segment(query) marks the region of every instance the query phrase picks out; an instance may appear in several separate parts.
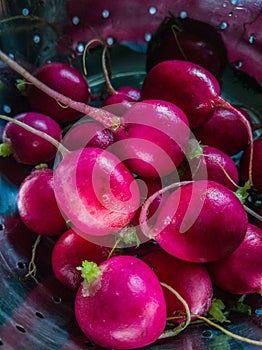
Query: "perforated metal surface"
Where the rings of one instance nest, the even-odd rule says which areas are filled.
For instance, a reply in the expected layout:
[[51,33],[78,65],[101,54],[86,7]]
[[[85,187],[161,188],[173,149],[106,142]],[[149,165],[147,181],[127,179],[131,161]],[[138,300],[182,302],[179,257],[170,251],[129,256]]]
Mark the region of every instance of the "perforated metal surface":
[[[1,46],[9,53],[20,59],[27,60],[33,64],[39,64],[48,59],[59,58],[63,60],[73,60],[75,64],[81,64],[77,57],[81,57],[84,43],[94,36],[93,29],[106,39],[109,44],[121,41],[124,45],[112,50],[113,76],[115,86],[128,82],[140,87],[145,71],[145,46],[152,34],[169,11],[182,18],[186,16],[207,22],[216,27],[222,36],[228,52],[228,59],[236,67],[262,82],[262,70],[261,49],[262,31],[258,24],[262,21],[262,1],[210,1],[142,1],[94,1],[86,0],[50,1],[1,1],[1,17],[5,19],[11,16],[19,16],[12,20],[4,21],[0,26],[1,38]],[[14,164],[0,160],[1,179],[0,202],[0,267],[1,271],[0,288],[0,349],[65,350],[100,349],[83,336],[75,320],[73,311],[74,293],[62,286],[53,276],[50,262],[50,258],[54,240],[43,238],[37,250],[37,281],[31,278],[24,280],[31,254],[31,248],[36,236],[25,228],[16,213],[16,202],[17,187],[25,174],[31,170],[27,167],[13,168]],[[255,349],[256,347],[236,341],[202,324],[191,326],[177,337],[159,341],[145,348],[155,350],[179,349],[183,350],[192,349],[198,350],[213,349]],[[245,95],[245,106],[256,111],[255,118],[261,111],[261,90],[250,88],[248,80],[240,80],[235,71],[228,67],[224,76],[223,94],[234,103],[242,104]],[[229,328],[236,333],[256,339],[261,338],[261,316],[255,315],[251,318],[238,318]],[[89,74],[88,80],[94,92],[99,91],[103,83],[100,67],[97,63],[101,53],[97,50],[88,62]],[[1,95],[1,113],[6,112],[8,108],[14,106],[13,101],[7,100],[7,96]],[[253,295],[248,300],[255,310],[261,308],[261,299]],[[134,50],[129,50],[130,42],[135,43]],[[46,20],[53,25],[46,27]]]

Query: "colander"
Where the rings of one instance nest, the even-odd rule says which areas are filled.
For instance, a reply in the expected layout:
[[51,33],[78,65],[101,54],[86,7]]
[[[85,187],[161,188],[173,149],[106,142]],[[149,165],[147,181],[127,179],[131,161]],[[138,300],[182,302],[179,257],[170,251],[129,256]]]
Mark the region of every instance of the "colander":
[[[6,53],[27,65],[28,69],[48,61],[57,60],[70,63],[81,69],[83,68],[82,56],[86,42],[97,36],[104,38],[110,48],[112,79],[113,86],[130,85],[140,87],[146,72],[146,52],[148,44],[156,30],[165,18],[172,15],[182,20],[188,18],[209,24],[217,30],[225,46],[228,62],[222,77],[222,95],[231,102],[247,109],[256,122],[260,121],[262,96],[261,86],[262,82],[262,0],[234,0],[226,1],[198,0],[134,1],[118,0],[57,0],[27,1],[1,0],[0,5],[0,37],[1,47]],[[21,181],[32,169],[27,166],[20,166],[17,172],[13,159],[1,159],[0,200],[0,350],[90,350],[102,349],[84,337],[76,322],[73,311],[74,293],[62,286],[53,275],[51,267],[51,254],[55,239],[43,238],[35,253],[35,261],[37,268],[36,278],[25,278],[32,254],[32,245],[37,237],[25,228],[17,214],[16,202],[17,190]],[[195,322],[177,336],[160,340],[144,349],[160,350],[251,349],[259,348],[236,340],[201,322]],[[249,295],[245,300],[253,309],[252,316],[236,316],[232,324],[227,324],[226,328],[235,333],[254,339],[262,339],[261,297],[257,295]],[[1,97],[0,113],[12,115],[27,109],[27,104],[12,87],[17,77],[0,61]],[[93,47],[86,61],[88,82],[94,94],[101,92],[104,87],[104,78],[101,72],[101,47]],[[222,297],[235,298],[232,296],[222,295]]]

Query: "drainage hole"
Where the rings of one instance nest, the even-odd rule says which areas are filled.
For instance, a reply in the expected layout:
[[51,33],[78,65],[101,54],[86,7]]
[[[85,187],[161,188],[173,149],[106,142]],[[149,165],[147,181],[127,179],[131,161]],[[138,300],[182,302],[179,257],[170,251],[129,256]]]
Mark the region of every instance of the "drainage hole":
[[22,333],[26,333],[26,332],[25,328],[21,325],[17,324],[16,326],[17,330],[21,332]]
[[55,294],[52,298],[55,303],[61,303],[62,300],[61,297],[60,297],[56,295]]
[[43,314],[41,312],[37,311],[36,310],[35,314],[38,318],[43,319],[45,318]]

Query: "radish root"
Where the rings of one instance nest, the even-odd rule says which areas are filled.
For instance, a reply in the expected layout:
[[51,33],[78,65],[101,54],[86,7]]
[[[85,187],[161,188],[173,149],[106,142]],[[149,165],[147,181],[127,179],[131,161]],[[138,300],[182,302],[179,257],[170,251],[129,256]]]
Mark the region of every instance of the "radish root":
[[41,238],[41,237],[39,234],[32,248],[32,254],[31,259],[29,263],[29,270],[27,274],[25,275],[25,279],[29,278],[27,277],[31,277],[35,280],[36,280],[35,275],[36,277],[37,268],[35,262],[36,250],[38,245],[39,245]]

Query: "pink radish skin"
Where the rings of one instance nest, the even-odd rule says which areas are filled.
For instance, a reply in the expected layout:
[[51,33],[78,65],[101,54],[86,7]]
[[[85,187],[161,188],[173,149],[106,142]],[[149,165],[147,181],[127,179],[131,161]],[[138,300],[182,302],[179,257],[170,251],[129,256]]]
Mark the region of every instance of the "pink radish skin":
[[[54,89],[76,101],[87,103],[89,103],[91,99],[90,90],[86,80],[80,72],[74,68],[66,64],[58,62],[45,63],[41,68],[38,68],[34,75],[37,79]],[[27,90],[27,96],[32,109],[35,111],[46,114],[53,118],[60,123],[64,123],[78,119],[80,115],[79,112],[70,108],[65,108],[58,104],[58,102],[41,91],[34,86],[30,86]]]
[[225,258],[215,262],[207,264],[211,277],[215,285],[227,292],[234,294],[247,294],[258,293],[262,294],[262,230],[256,226],[248,223],[247,231],[244,239],[240,246],[231,254]]
[[35,170],[28,176],[23,181],[19,188],[17,201],[18,211],[22,221],[30,230],[40,235],[51,236],[60,234],[66,229],[66,225],[58,207],[54,192],[53,171],[50,169],[43,169],[39,170]]
[[210,118],[213,112],[213,107],[211,101],[220,94],[220,86],[215,77],[208,71],[204,68],[197,65],[191,62],[179,60],[167,60],[156,65],[148,72],[144,80],[141,92],[142,100],[151,99],[162,99],[174,103],[184,111],[188,118],[191,128],[196,128]]
[[53,271],[57,279],[64,285],[71,290],[75,291],[79,288],[82,281],[81,272],[76,269],[76,267],[81,265],[82,261],[86,259],[90,261],[93,261],[98,264],[107,259],[110,249],[95,244],[85,239],[78,234],[74,230],[70,229],[61,235],[55,244],[52,253],[52,265]]
[[248,222],[247,215],[240,201],[233,192],[222,185],[212,181],[201,180],[187,184],[176,190],[162,203],[156,224],[150,229],[146,224],[146,206],[141,210],[140,221],[141,227],[144,233],[155,239],[164,250],[170,254],[180,259],[192,262],[206,262],[218,260],[223,258],[231,253],[240,245],[244,238]]
[[233,191],[237,190],[236,186],[239,182],[238,168],[232,159],[228,155],[216,148],[208,146],[203,146],[203,154],[198,157],[193,159],[188,163],[182,164],[182,171],[181,180],[183,181],[192,179],[197,180],[203,180],[208,179],[219,183],[223,185]]
[[74,125],[66,134],[63,139],[63,145],[69,150],[75,150],[86,147],[94,147],[98,148],[105,149],[112,145],[114,141],[114,137],[113,132],[109,129],[105,128],[100,124],[91,120],[80,120],[80,122]]
[[166,321],[166,305],[163,292],[159,281],[154,273],[146,263],[134,257],[128,256],[116,256],[100,264],[101,274],[92,282],[88,285],[84,282],[78,290],[75,301],[75,313],[77,321],[84,334],[96,344],[109,349],[137,349],[153,343],[162,333],[165,327]]
[[65,154],[62,160],[54,171],[54,189],[57,202],[64,215],[70,220],[72,226],[81,234],[89,234],[97,236],[104,235],[118,231],[129,223],[139,206],[140,196],[138,185],[130,172],[118,158],[106,150],[102,150],[97,148],[86,148]]
[[[254,141],[254,152],[252,169],[253,187],[255,189],[261,192],[262,190],[262,166],[261,168],[262,160],[262,136]],[[246,182],[248,179],[248,170],[250,158],[250,146],[249,146],[247,147],[246,147],[241,157],[240,162],[240,174],[243,181]]]
[[[176,290],[188,304],[191,313],[201,315],[205,313],[210,308],[213,295],[213,289],[210,276],[204,264],[200,264],[188,262],[178,259],[168,254],[162,250],[158,249],[146,255],[142,259],[150,266],[161,282],[164,282]],[[181,302],[177,299],[175,295],[165,288],[163,289],[167,306],[167,317],[169,318],[174,316],[178,316],[178,313],[185,310]],[[174,319],[173,322],[178,322],[182,321],[182,317],[181,319]],[[191,319],[194,319],[193,315]]]
[[169,102],[157,100],[148,100],[133,105],[127,110],[122,118],[122,126],[115,133],[115,138],[116,142],[113,146],[113,151],[119,158],[123,160],[130,170],[140,176],[153,178],[167,175],[176,169],[176,168],[183,160],[189,138],[190,131],[187,118],[181,109]]
[[[231,156],[236,154],[243,150],[248,144],[248,135],[247,131],[245,127],[237,117],[230,111],[226,109],[222,108],[216,108],[213,114],[210,119],[203,124],[197,128],[193,130],[195,137],[203,144],[211,146],[219,149],[225,153]],[[238,108],[247,119],[251,122],[250,118],[245,111]]]
[[141,94],[140,89],[129,86],[123,86],[114,91],[103,101],[102,106],[103,107],[114,104],[116,104],[124,102],[137,102],[141,100]]
[[[42,138],[34,134],[11,122],[8,122],[5,127],[3,133],[3,142],[11,145],[13,153],[13,157],[20,163],[31,165],[47,162],[54,158],[57,151],[54,146]],[[26,112],[18,115],[14,118],[36,129],[44,132],[60,142],[62,137],[62,131],[59,125],[54,120],[47,116],[36,112]]]

